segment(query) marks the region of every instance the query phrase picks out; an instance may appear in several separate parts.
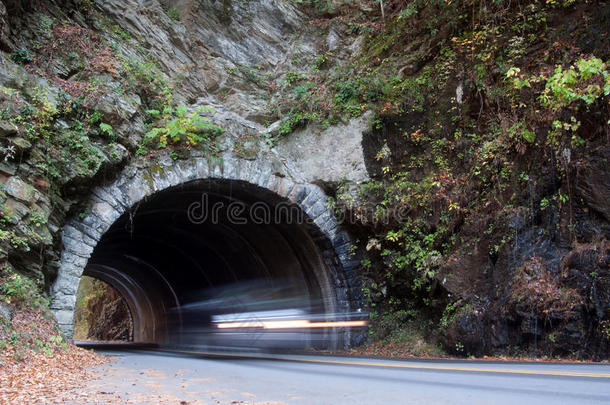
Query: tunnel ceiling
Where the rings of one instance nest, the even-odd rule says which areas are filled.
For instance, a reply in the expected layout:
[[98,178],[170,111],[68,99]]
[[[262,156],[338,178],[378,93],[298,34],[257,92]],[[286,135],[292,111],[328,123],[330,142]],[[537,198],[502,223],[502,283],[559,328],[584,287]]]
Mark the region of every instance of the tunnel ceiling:
[[[182,303],[198,290],[251,279],[287,278],[302,281],[312,293],[319,293],[319,287],[316,275],[320,262],[320,248],[327,249],[321,236],[315,234],[314,227],[289,221],[285,218],[279,223],[255,223],[264,217],[262,210],[268,208],[272,212],[283,200],[269,191],[240,181],[222,180],[208,180],[192,182],[163,191],[135,207],[133,211],[122,215],[100,240],[89,261],[90,265],[108,266],[126,272],[152,272],[163,278],[176,294],[178,300]],[[227,214],[226,207],[233,203],[237,203],[246,210],[232,221]],[[208,217],[202,224],[199,216],[192,221],[189,217],[189,207],[198,214],[205,203]],[[261,208],[253,221],[248,212],[254,205]]]

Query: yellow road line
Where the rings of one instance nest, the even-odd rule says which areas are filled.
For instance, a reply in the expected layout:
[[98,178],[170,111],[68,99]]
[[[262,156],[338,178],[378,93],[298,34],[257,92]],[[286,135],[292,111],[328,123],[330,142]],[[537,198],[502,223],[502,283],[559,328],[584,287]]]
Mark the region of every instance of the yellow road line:
[[183,350],[178,350],[156,349],[160,351],[169,352],[230,357],[248,358],[266,360],[274,360],[298,362],[323,364],[344,365],[350,365],[370,367],[382,367],[419,370],[446,371],[475,372],[484,373],[511,374],[533,375],[573,377],[598,378],[605,378],[610,379],[610,374],[585,373],[573,372],[549,371],[532,370],[476,368],[443,366],[421,365],[408,364],[371,362],[312,359],[288,357],[258,356],[254,356],[242,354],[207,352],[203,352]]

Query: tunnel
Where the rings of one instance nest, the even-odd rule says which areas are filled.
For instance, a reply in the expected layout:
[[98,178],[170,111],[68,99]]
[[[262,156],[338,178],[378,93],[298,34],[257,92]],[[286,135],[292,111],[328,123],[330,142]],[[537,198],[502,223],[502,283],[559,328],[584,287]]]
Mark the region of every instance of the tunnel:
[[[221,179],[206,179],[186,182],[157,192],[134,205],[123,213],[99,239],[82,274],[108,283],[123,297],[129,309],[133,323],[133,342],[160,343],[167,342],[175,328],[180,328],[182,324],[168,321],[167,314],[198,299],[203,292],[230,285],[245,285],[249,282],[263,283],[271,288],[275,284],[290,285],[286,293],[300,297],[317,310],[329,314],[344,310],[338,307],[336,290],[339,262],[330,240],[297,204],[267,189],[244,181]],[[331,345],[335,346],[345,331],[330,329],[325,332]]]

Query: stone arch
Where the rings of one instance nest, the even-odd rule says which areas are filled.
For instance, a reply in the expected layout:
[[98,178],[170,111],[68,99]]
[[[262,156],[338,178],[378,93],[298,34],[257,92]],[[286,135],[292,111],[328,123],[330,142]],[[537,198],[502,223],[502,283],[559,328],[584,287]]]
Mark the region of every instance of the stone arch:
[[[312,236],[321,248],[319,258],[327,272],[326,276],[333,295],[337,311],[345,313],[361,310],[363,303],[358,276],[360,262],[350,254],[351,240],[349,235],[339,224],[332,211],[326,205],[326,194],[316,185],[298,182],[277,172],[272,162],[259,157],[255,160],[246,160],[227,154],[220,160],[203,157],[193,157],[187,160],[176,161],[165,155],[146,162],[136,162],[126,167],[111,184],[100,186],[93,190],[86,215],[70,220],[63,228],[62,240],[64,246],[57,278],[51,288],[52,297],[51,308],[64,334],[71,337],[73,330],[73,314],[79,281],[97,244],[114,223],[124,214],[130,212],[139,204],[155,194],[189,182],[207,179],[216,179],[240,181],[269,191],[299,207],[310,218]],[[346,332],[344,344],[348,345],[355,337]]]

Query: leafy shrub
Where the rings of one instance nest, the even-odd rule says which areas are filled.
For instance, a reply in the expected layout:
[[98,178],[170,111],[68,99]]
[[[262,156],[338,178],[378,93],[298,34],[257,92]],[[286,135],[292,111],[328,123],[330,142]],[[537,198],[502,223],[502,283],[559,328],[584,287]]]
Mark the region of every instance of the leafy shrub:
[[14,249],[20,249],[23,251],[29,251],[29,246],[27,238],[18,236],[13,230],[6,230],[0,229],[0,241],[4,242],[8,242]]
[[297,82],[304,80],[305,78],[303,75],[297,72],[288,72],[286,75],[286,81],[288,85],[291,85]]
[[168,17],[175,21],[180,21],[180,15],[179,10],[175,7],[173,7],[169,9],[167,13]]
[[111,32],[115,33],[117,35],[122,39],[126,41],[130,40],[131,36],[128,32],[123,30],[118,24],[111,24],[110,27]]
[[555,109],[566,107],[571,103],[575,101],[582,101],[589,105],[594,103],[599,97],[610,95],[610,74],[605,63],[601,59],[594,57],[586,59],[578,59],[575,64],[564,70],[561,66],[556,67],[554,73],[548,78],[544,91],[540,97],[543,105]]
[[329,57],[327,54],[318,54],[316,57],[316,59],[313,66],[313,70],[316,71],[320,70],[325,64],[328,61]]
[[254,66],[246,65],[243,64],[238,66],[238,70],[242,73],[245,80],[254,84],[259,84],[263,78],[260,74],[260,69]]
[[[552,117],[552,126],[547,135],[547,143],[558,149],[564,134],[568,134],[570,142],[573,147],[583,145],[586,141],[577,133],[582,123],[577,117],[581,116],[583,111],[588,112],[595,108],[593,104],[602,98],[610,95],[610,72],[607,64],[600,59],[593,56],[588,58],[582,58],[566,68],[560,65],[557,66],[551,75],[547,77],[544,73],[537,76],[529,76],[516,67],[509,68],[505,76],[518,96],[514,99],[519,102],[522,106],[526,105],[518,94],[522,89],[536,86],[539,93],[535,107],[541,111],[546,111],[548,117]],[[535,143],[535,134],[528,130],[523,130],[522,135],[524,139],[530,143]]]
[[32,58],[30,52],[26,49],[22,48],[14,50],[11,55],[11,59],[16,63],[22,65],[28,64],[28,63],[32,62]]
[[33,212],[31,213],[30,214],[30,222],[36,226],[39,227],[45,225],[48,221],[46,217],[43,212]]
[[278,132],[281,135],[285,135],[289,134],[299,127],[304,126],[307,122],[315,120],[317,117],[317,113],[308,113],[299,111],[289,113],[287,117],[281,122]]
[[4,270],[1,278],[0,279],[0,300],[4,301],[19,307],[29,306],[33,308],[37,308],[47,306],[48,304],[47,300],[41,296],[35,283],[30,279],[14,272]]
[[89,124],[91,125],[95,125],[101,122],[101,115],[99,111],[94,111],[89,117]]

